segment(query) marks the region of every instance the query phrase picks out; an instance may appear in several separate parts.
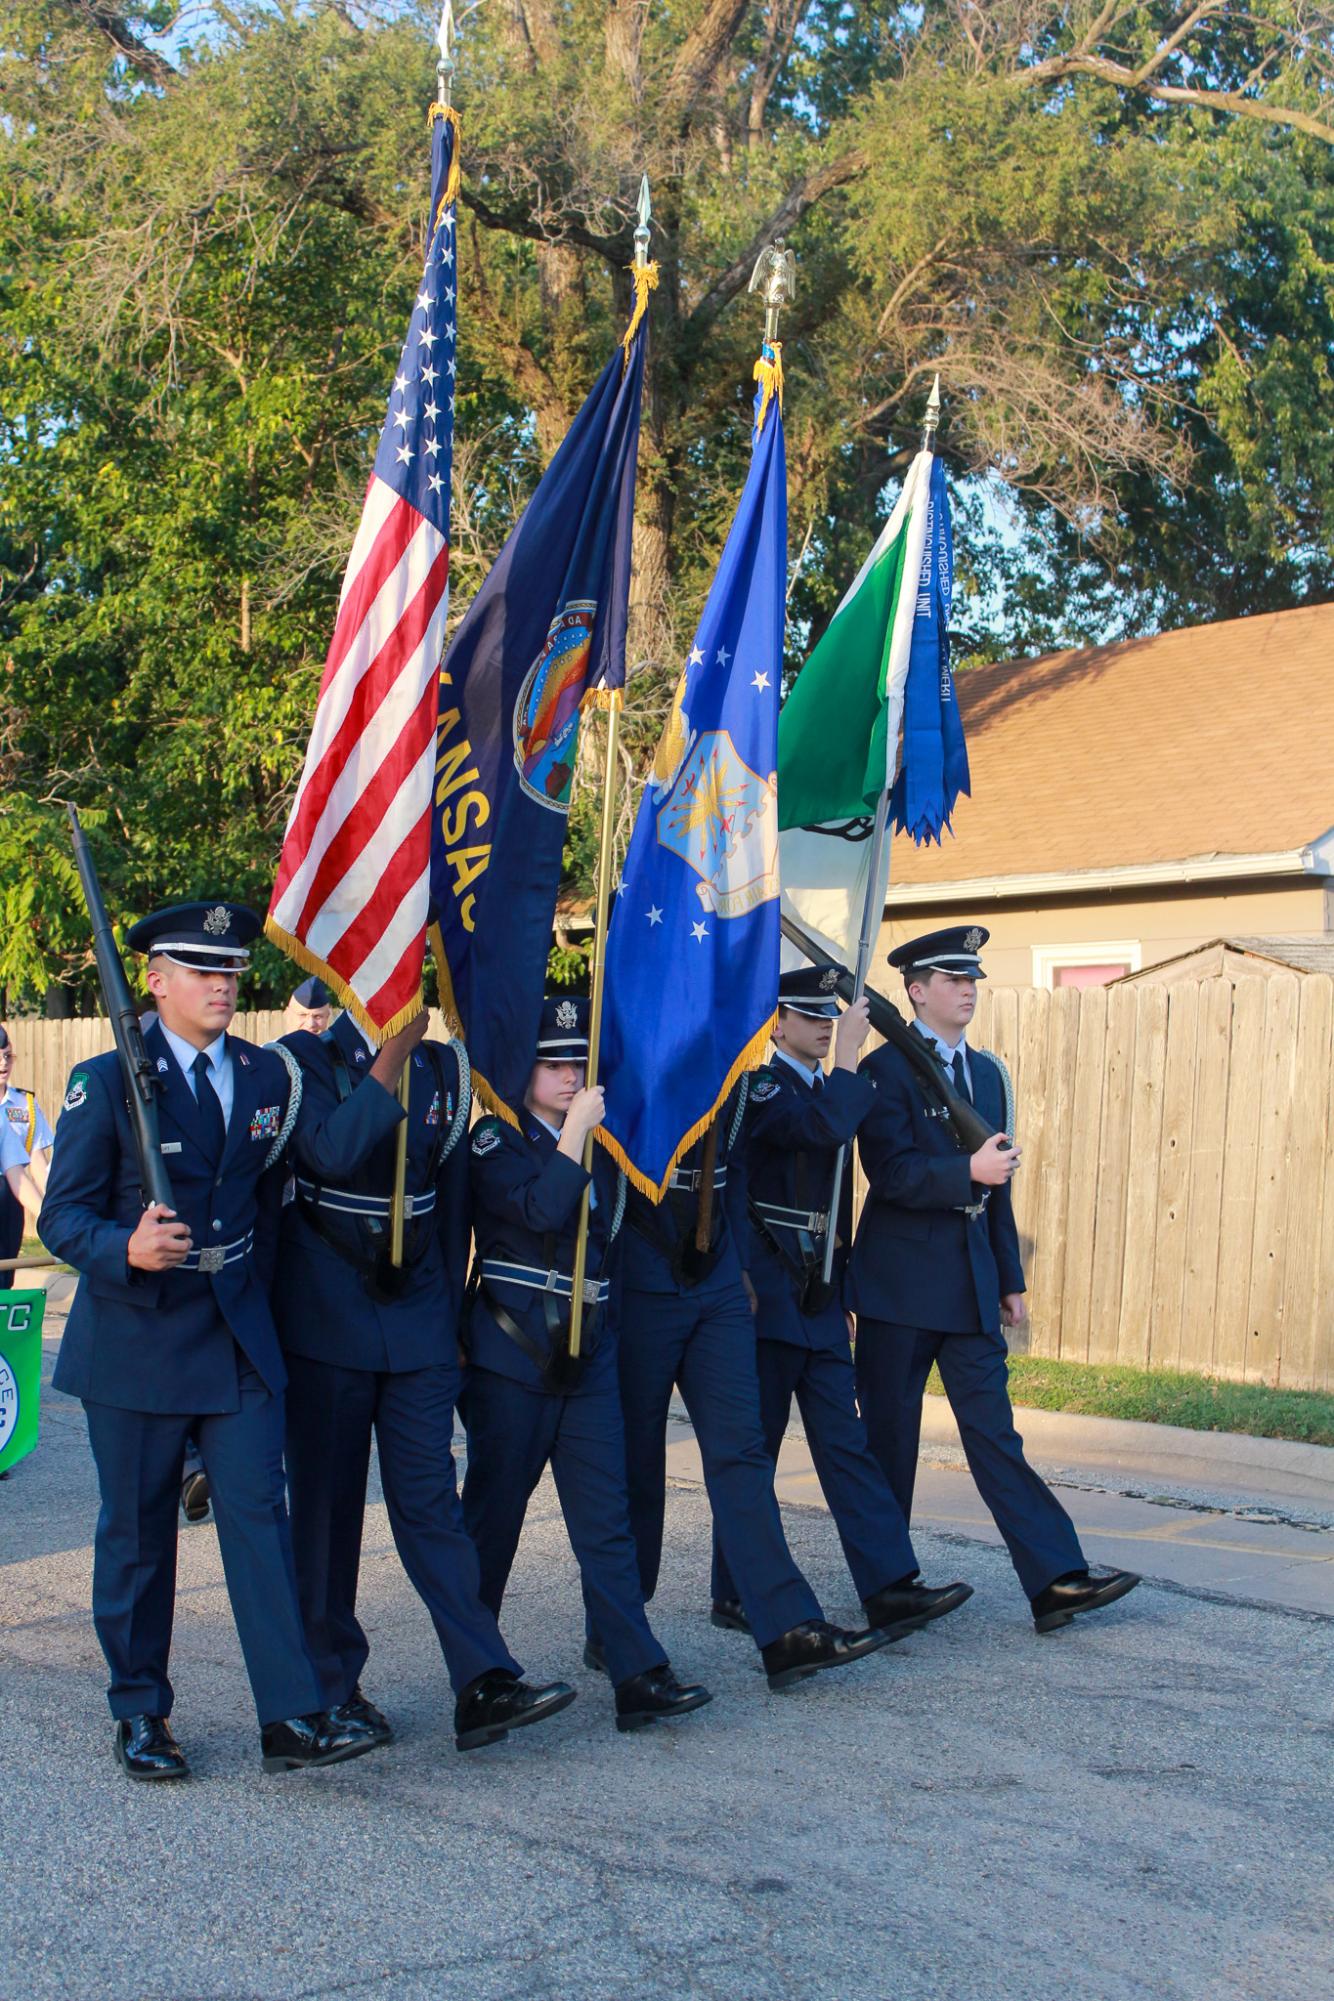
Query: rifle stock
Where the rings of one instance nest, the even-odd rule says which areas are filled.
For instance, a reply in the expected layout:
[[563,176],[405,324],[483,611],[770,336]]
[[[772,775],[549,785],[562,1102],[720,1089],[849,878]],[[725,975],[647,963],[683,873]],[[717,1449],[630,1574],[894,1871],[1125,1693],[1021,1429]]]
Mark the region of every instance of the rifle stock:
[[[868,985],[864,989],[873,1029],[902,1052],[930,1096],[943,1110],[962,1150],[971,1156],[999,1130],[987,1122],[967,1099],[955,1092],[935,1055],[920,1036],[910,1030],[894,1004]],[[784,912],[779,919],[784,934],[804,955],[816,963],[827,962],[829,954],[804,927]],[[842,999],[850,1002],[856,990],[852,971],[840,966],[836,990]]]
[[94,956],[104,1004],[113,1030],[139,1162],[142,1191],[147,1205],[175,1206],[170,1181],[162,1161],[157,1103],[158,1077],[145,1048],[137,1011],[114,939],[92,856],[74,806],[69,811],[74,855],[92,927]]

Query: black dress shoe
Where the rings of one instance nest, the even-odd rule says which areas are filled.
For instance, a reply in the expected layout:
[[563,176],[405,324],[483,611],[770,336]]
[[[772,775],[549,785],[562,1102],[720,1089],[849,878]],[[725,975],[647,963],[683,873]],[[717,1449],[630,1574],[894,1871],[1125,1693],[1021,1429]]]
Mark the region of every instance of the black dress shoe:
[[182,1481],[181,1496],[181,1509],[187,1524],[195,1525],[208,1519],[211,1496],[207,1474],[201,1470],[190,1474]]
[[682,1685],[669,1664],[665,1663],[618,1684],[615,1690],[616,1724],[618,1731],[627,1732],[641,1729],[660,1719],[683,1715],[707,1705],[712,1699],[711,1692],[701,1685]]
[[889,1644],[891,1636],[875,1628],[857,1632],[840,1629],[820,1619],[801,1623],[761,1649],[770,1690],[782,1690],[817,1672],[846,1665]]
[[363,1726],[371,1732],[377,1744],[385,1744],[393,1740],[393,1729],[385,1715],[367,1699],[357,1684],[347,1699],[329,1712],[331,1723],[337,1726],[349,1722]]
[[142,1781],[179,1779],[189,1775],[188,1764],[174,1737],[166,1717],[139,1715],[117,1721],[114,1736],[114,1755],[130,1778]]
[[712,1624],[721,1629],[750,1633],[751,1627],[740,1599],[728,1599],[712,1601],[710,1619]]
[[604,1648],[601,1641],[590,1637],[586,1639],[583,1654],[583,1660],[586,1668],[604,1675],[608,1673]]
[[869,1626],[884,1630],[892,1640],[897,1640],[958,1608],[973,1595],[973,1587],[959,1581],[946,1587],[934,1588],[910,1580],[883,1588],[864,1601],[864,1608]]
[[484,1674],[463,1690],[455,1706],[455,1748],[464,1751],[504,1740],[510,1730],[532,1724],[558,1713],[575,1700],[575,1689],[560,1681],[543,1686],[530,1686],[508,1671],[496,1669]]
[[265,1725],[261,1733],[263,1771],[271,1773],[332,1765],[363,1755],[377,1747],[378,1739],[366,1725],[349,1719],[337,1720],[328,1712],[321,1711]]
[[1055,1581],[1030,1601],[1037,1633],[1046,1633],[1069,1623],[1076,1615],[1099,1609],[1123,1597],[1141,1581],[1139,1574],[1113,1570],[1098,1576],[1083,1572],[1071,1573]]

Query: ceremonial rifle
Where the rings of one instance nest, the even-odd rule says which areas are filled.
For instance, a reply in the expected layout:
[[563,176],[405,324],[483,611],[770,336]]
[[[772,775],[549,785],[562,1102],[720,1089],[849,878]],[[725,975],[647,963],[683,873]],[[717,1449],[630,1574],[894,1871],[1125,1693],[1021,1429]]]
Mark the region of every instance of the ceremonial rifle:
[[141,1185],[146,1205],[159,1204],[174,1210],[174,1197],[161,1155],[157,1095],[160,1087],[157,1072],[147,1055],[137,1010],[115,942],[92,856],[74,806],[68,806],[75,860],[93,930],[93,947],[102,999],[112,1026],[139,1161]]
[[[896,1007],[877,991],[863,983],[861,996],[867,1000],[872,1028],[905,1056],[929,1099],[939,1109],[961,1149],[970,1156],[995,1135],[998,1130],[986,1121],[968,1099],[954,1090],[941,1063],[931,1046],[908,1026]],[[827,954],[807,930],[784,912],[779,920],[785,937],[815,963],[825,962]],[[849,1003],[858,997],[855,977],[849,969],[839,966],[836,992]],[[836,1226],[831,1212],[830,1231]]]

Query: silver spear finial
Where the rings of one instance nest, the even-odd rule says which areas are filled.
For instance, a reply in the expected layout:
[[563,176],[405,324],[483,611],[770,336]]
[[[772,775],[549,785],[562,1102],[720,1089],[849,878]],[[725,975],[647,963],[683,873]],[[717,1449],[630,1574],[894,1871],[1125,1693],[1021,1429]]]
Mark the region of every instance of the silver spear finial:
[[647,267],[650,237],[651,205],[649,182],[646,171],[642,176],[637,206],[638,224],[634,233],[634,266],[641,270]]
[[457,69],[453,53],[457,37],[452,0],[445,0],[437,36],[439,55],[437,67],[437,95],[440,103],[448,107],[451,102],[453,78]]
[[922,451],[934,451],[935,434],[940,422],[941,412],[940,377],[938,372],[935,376],[925,413],[921,446]]

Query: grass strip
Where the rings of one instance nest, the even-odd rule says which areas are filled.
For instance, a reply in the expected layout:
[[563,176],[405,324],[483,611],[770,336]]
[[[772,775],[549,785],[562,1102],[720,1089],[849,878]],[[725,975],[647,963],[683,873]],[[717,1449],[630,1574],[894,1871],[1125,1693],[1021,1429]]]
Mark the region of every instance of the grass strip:
[[[1160,1423],[1196,1430],[1231,1433],[1334,1446],[1334,1395],[1324,1392],[1281,1389],[1171,1371],[1084,1364],[1013,1355],[1009,1359],[1010,1393],[1015,1405],[1064,1412]],[[944,1394],[938,1371],[933,1368],[927,1387],[929,1392]]]

